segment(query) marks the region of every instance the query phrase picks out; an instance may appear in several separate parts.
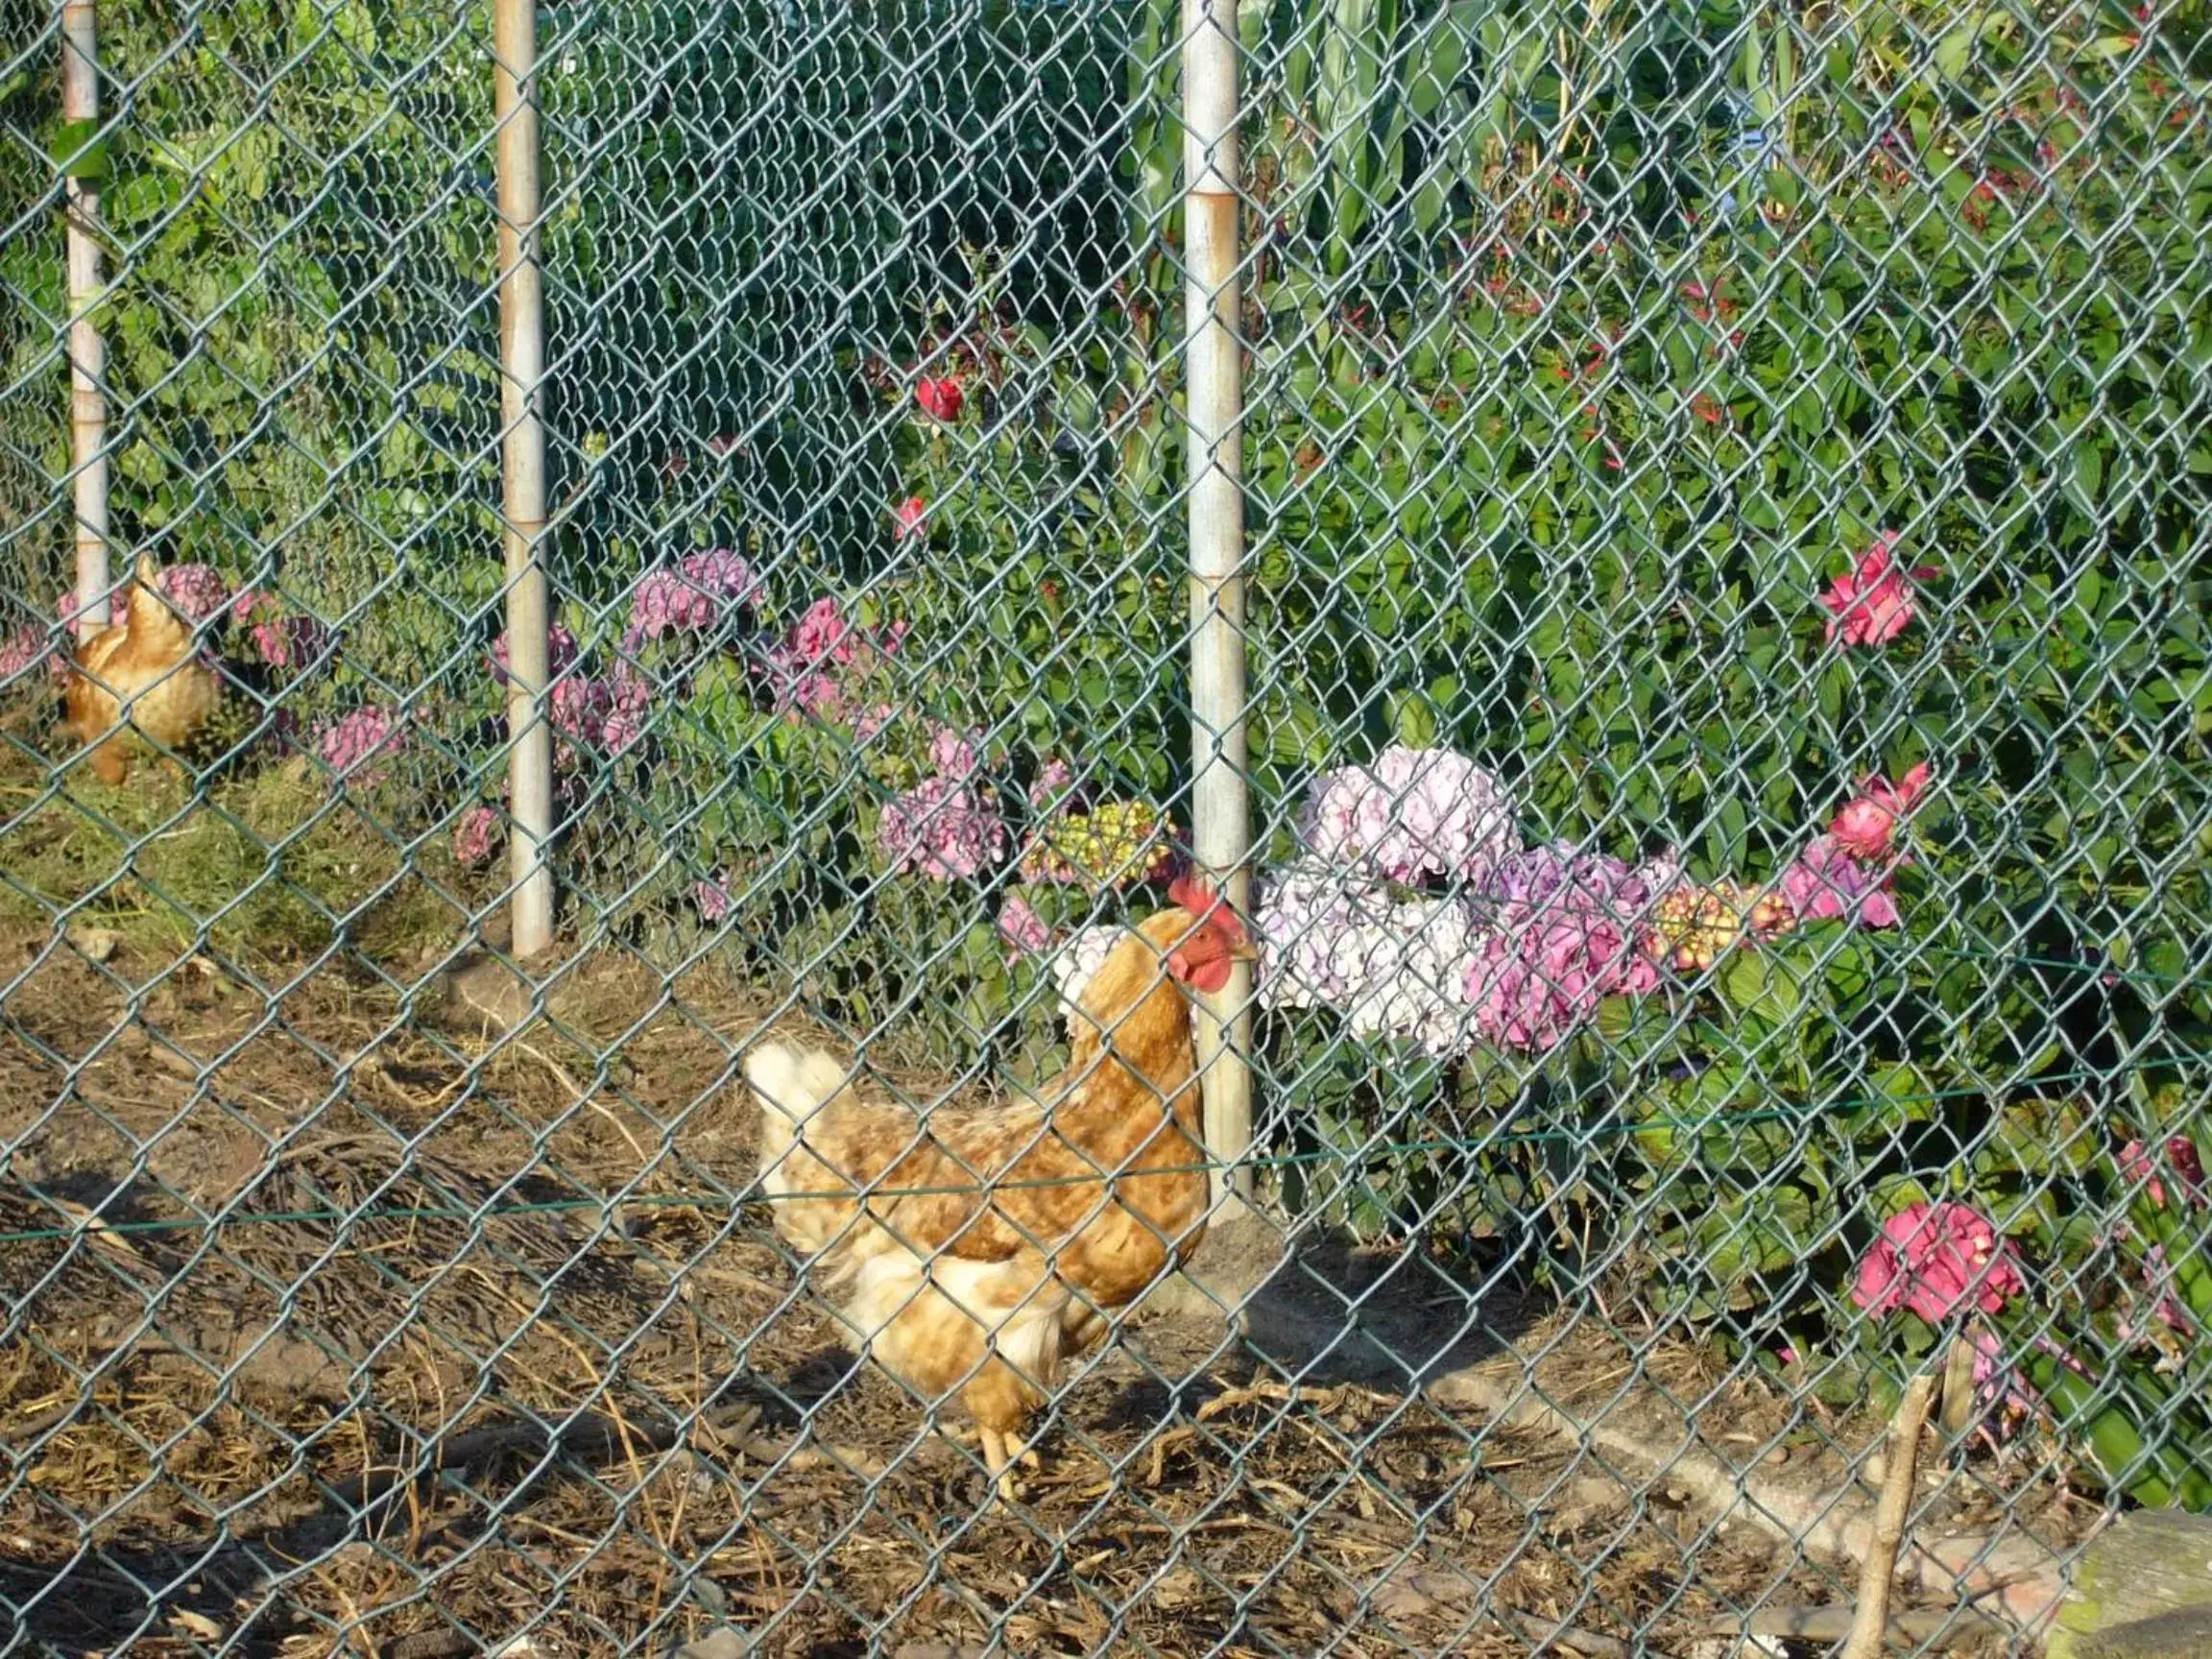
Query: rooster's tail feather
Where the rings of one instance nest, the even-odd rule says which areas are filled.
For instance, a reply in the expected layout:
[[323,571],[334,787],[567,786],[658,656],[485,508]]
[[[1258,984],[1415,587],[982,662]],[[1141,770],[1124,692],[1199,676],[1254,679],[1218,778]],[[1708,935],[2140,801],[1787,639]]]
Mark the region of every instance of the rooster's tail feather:
[[744,1070],[749,1087],[761,1108],[759,1166],[764,1186],[772,1192],[790,1188],[794,1160],[789,1156],[805,1125],[849,1088],[849,1070],[828,1053],[769,1043],[757,1046],[745,1059]]

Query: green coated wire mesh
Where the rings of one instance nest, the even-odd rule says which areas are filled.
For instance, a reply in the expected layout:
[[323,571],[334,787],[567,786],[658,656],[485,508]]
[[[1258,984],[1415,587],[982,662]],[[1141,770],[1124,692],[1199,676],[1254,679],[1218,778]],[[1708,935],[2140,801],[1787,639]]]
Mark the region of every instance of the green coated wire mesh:
[[[1126,1261],[1153,1264],[1220,1149],[1161,1143],[1152,1202],[1101,1192],[1106,1130],[1019,1116],[1053,1089],[1095,1003],[1125,927],[1166,908],[1191,830],[1181,50],[1209,14],[1162,0],[566,1],[538,9],[559,944],[528,964],[509,952],[495,139],[489,8],[430,0],[178,0],[98,12],[99,117],[63,107],[64,8],[0,0],[0,1532],[9,1652],[1455,1654],[1819,1651],[1849,1625],[1887,1415],[1915,1370],[1945,1377],[1896,1604],[1924,1651],[2023,1651],[2080,1542],[2114,1509],[2212,1509],[2212,1196],[2201,1170],[2212,1065],[2212,669],[2207,668],[2212,6],[1246,0],[1238,127],[1256,1003],[1254,1205],[1140,1303],[1075,1242],[1134,1203]],[[69,323],[97,327],[114,585],[152,560],[151,681],[75,638]],[[856,1065],[875,1232],[839,1210],[835,1168],[761,1176],[745,1061],[771,1036]],[[956,1296],[1031,1262],[1070,1342],[1022,1428],[1041,1458],[1003,1503],[962,1407],[1039,1327],[969,1328],[913,1260]],[[138,695],[122,784],[92,770],[89,685]],[[891,1313],[962,1334],[950,1398],[905,1361]],[[102,290],[72,297],[63,203],[79,192]],[[164,725],[158,687],[206,685],[210,715]]]

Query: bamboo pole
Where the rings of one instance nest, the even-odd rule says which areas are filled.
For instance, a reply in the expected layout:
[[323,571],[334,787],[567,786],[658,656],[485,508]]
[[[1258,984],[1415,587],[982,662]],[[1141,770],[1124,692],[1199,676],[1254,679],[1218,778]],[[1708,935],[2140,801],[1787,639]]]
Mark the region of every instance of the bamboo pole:
[[545,444],[539,400],[544,362],[543,298],[540,265],[540,126],[536,105],[536,0],[493,0],[494,106],[497,130],[499,309],[502,358],[503,493],[508,661],[509,784],[515,832],[511,838],[512,948],[525,961],[551,944],[553,920],[552,876],[547,858],[552,830],[552,743],[543,707],[549,672],[550,606],[541,549],[545,523]]
[[[104,289],[99,234],[99,189],[96,178],[65,180],[67,265],[70,321],[67,349],[72,381],[71,412],[76,625],[81,637],[106,626],[110,618],[109,518],[104,343],[93,316]],[[95,0],[68,0],[63,7],[63,119],[88,142],[100,116]]]
[[[1184,0],[1186,323],[1193,777],[1193,844],[1198,864],[1241,914],[1249,915],[1249,795],[1246,736],[1238,250],[1237,0]],[[1241,1159],[1251,1145],[1253,1115],[1249,1061],[1251,968],[1238,962],[1224,991],[1205,1000],[1196,1022],[1196,1058],[1203,1078],[1205,1132],[1210,1155],[1223,1163]],[[1217,1219],[1231,1219],[1251,1194],[1250,1170],[1214,1170]]]

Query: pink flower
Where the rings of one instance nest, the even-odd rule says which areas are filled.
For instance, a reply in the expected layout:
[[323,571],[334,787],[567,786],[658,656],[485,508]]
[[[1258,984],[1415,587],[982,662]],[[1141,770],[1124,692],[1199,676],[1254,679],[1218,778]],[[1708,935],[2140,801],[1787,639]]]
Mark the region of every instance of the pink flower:
[[1881,877],[1856,861],[1834,834],[1815,835],[1778,879],[1782,896],[1799,921],[1848,920],[1861,926],[1877,929],[1897,926],[1902,918]]
[[718,925],[726,919],[733,908],[734,902],[724,878],[718,875],[711,878],[703,878],[692,883],[691,894],[702,920],[709,926]]
[[947,423],[957,421],[963,408],[964,395],[960,382],[954,378],[947,376],[924,378],[916,385],[916,400],[925,413],[933,420]]
[[896,507],[893,514],[896,539],[902,541],[926,536],[927,504],[921,495],[909,495]]
[[1859,784],[1861,794],[1845,805],[1833,822],[1830,832],[1837,844],[1853,858],[1878,864],[1889,857],[1894,828],[1927,790],[1931,767],[1924,762],[1912,766],[1893,786],[1878,775],[1869,775]]
[[1011,963],[1023,953],[1041,956],[1049,950],[1054,940],[1053,930],[1019,894],[1008,894],[1004,899],[996,921],[997,930],[1010,948],[1007,958]]
[[1595,1016],[1607,996],[1650,994],[1661,984],[1658,965],[1642,946],[1642,935],[1653,906],[1680,879],[1679,862],[1666,857],[1639,867],[1564,842],[1509,853],[1495,864],[1486,884],[1493,910],[1488,931],[1477,940],[1464,981],[1477,1030],[1495,1046],[1525,1051],[1548,1051]]
[[930,763],[939,775],[955,783],[968,781],[979,769],[978,752],[985,736],[979,729],[971,729],[965,732],[943,726],[933,728],[929,743]]
[[793,627],[789,643],[791,654],[809,667],[818,667],[840,658],[849,631],[838,601],[833,595],[824,595],[813,602]]
[[358,782],[373,783],[384,777],[383,771],[365,771],[366,763],[376,757],[393,754],[404,746],[405,732],[394,710],[372,704],[355,709],[319,732],[316,751],[325,764],[341,777],[352,776]]
[[1840,635],[1845,646],[1883,645],[1895,638],[1909,626],[1915,613],[1911,584],[1931,579],[1939,573],[1936,566],[1919,566],[1908,570],[1894,564],[1894,552],[1901,536],[1886,530],[1859,560],[1854,572],[1836,578],[1818,600],[1836,618],[1827,625],[1826,637],[1832,642]]
[[642,645],[674,634],[711,632],[719,622],[721,608],[715,597],[695,587],[679,571],[656,568],[645,573],[633,588],[630,616],[622,640],[624,650],[635,651]]
[[477,868],[490,861],[497,842],[501,827],[500,815],[490,805],[479,804],[467,808],[461,815],[452,835],[452,851],[456,863],[465,868]]
[[1079,810],[1084,803],[1084,791],[1074,767],[1066,759],[1055,757],[1046,758],[1040,767],[1028,789],[1028,798],[1032,808],[1041,813],[1065,810]]
[[644,733],[652,685],[626,662],[618,662],[606,683],[606,710],[600,730],[600,742],[610,756],[619,756],[631,748]]
[[250,589],[239,591],[230,603],[232,623],[246,625],[253,655],[270,666],[284,669],[303,668],[321,659],[330,647],[330,634],[318,617],[285,612],[281,598],[273,591]]
[[[551,678],[559,682],[578,660],[579,648],[574,636],[564,626],[556,622],[548,627],[548,664]],[[505,685],[508,679],[509,646],[507,636],[504,632],[494,640],[491,653],[492,673],[496,684]]]
[[[575,743],[597,747],[601,742],[610,701],[606,685],[579,675],[570,675],[556,682],[551,688],[547,708],[548,719],[560,734]],[[565,763],[574,763],[572,751],[565,757]]]
[[[2204,1170],[2195,1142],[2185,1135],[2169,1138],[2164,1148],[2165,1163],[2176,1178],[2179,1198],[2184,1208],[2197,1208],[2207,1204]],[[2120,1155],[2121,1167],[2131,1185],[2144,1186],[2155,1209],[2164,1210],[2168,1201],[2166,1185],[2156,1172],[2151,1154],[2142,1140],[2131,1140],[2123,1146]]]
[[865,747],[897,717],[898,709],[890,704],[877,704],[859,712],[854,720],[853,736],[855,745]]
[[893,871],[919,873],[943,881],[975,877],[1004,859],[1008,839],[1004,825],[973,788],[934,777],[885,804],[878,838]]
[[49,654],[46,635],[40,629],[26,627],[0,640],[0,683],[11,681],[33,670]]
[[1915,1202],[1887,1219],[1876,1241],[1860,1263],[1851,1295],[1856,1304],[1877,1318],[1904,1306],[1933,1325],[1959,1311],[1972,1310],[1990,1314],[2001,1312],[2008,1298],[2026,1290],[2011,1245],[1998,1235],[1992,1221],[1968,1205],[1948,1201],[1934,1203]]
[[163,594],[188,623],[196,624],[221,613],[231,602],[228,583],[215,571],[204,564],[182,564],[169,566],[161,571],[158,580]]
[[732,549],[714,548],[685,556],[680,565],[685,578],[697,591],[738,605],[756,601],[762,586],[746,561]]

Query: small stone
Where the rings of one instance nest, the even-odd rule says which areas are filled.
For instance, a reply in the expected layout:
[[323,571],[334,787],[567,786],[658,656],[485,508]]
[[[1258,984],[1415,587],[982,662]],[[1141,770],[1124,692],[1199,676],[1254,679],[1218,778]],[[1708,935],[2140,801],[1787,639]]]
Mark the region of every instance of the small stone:
[[119,943],[117,934],[108,929],[82,926],[69,928],[66,939],[85,959],[95,964],[104,964],[113,956]]

